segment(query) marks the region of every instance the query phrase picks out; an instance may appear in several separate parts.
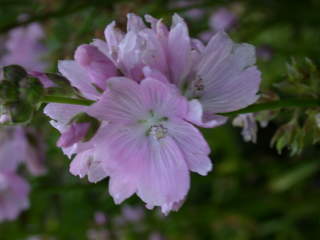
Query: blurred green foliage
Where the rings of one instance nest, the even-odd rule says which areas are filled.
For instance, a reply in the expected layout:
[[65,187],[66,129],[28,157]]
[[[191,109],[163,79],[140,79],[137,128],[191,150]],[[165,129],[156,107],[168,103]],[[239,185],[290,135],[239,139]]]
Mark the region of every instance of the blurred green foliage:
[[[107,180],[94,185],[71,175],[68,170],[69,161],[55,145],[59,133],[49,126],[47,117],[39,113],[32,123],[45,138],[48,143],[46,164],[49,170],[47,175],[37,178],[28,176],[32,183],[31,208],[22,214],[18,220],[0,224],[0,240],[24,240],[33,235],[64,240],[76,239],[81,240],[87,239],[87,230],[93,228],[98,228],[94,223],[94,212],[103,211],[109,216],[104,228],[110,231],[110,239],[146,240],[151,232],[160,232],[166,239],[175,240],[211,239],[221,240],[273,239],[282,240],[318,239],[320,235],[320,183],[319,158],[320,150],[318,146],[307,147],[299,156],[291,157],[285,148],[280,156],[275,150],[270,148],[270,142],[273,134],[280,125],[276,122],[263,129],[259,129],[257,144],[244,143],[240,135],[240,130],[227,125],[222,127],[203,131],[212,149],[212,158],[215,163],[215,169],[206,178],[192,173],[192,186],[185,203],[177,213],[172,213],[167,217],[160,217],[157,211],[146,211],[146,217],[141,221],[142,229],[131,223],[121,227],[117,226],[116,219],[120,214],[121,206],[115,205],[107,192]],[[42,23],[46,32],[46,44],[50,50],[45,59],[51,64],[50,72],[55,72],[57,60],[71,58],[76,47],[82,43],[88,43],[94,38],[102,38],[105,25],[115,19],[124,27],[126,12],[134,12],[141,15],[147,13],[162,18],[169,23],[171,13],[177,12],[185,16],[186,11],[193,7],[204,10],[202,17],[195,21],[187,18],[192,35],[196,36],[208,28],[208,18],[217,7],[225,6],[236,9],[239,15],[239,21],[236,28],[230,33],[235,40],[252,43],[259,47],[267,45],[272,51],[272,59],[268,61],[259,60],[258,64],[263,74],[262,91],[267,91],[275,84],[287,79],[286,63],[293,57],[307,57],[313,60],[316,64],[320,64],[320,1],[316,0],[297,1],[293,0],[242,0],[193,1],[189,7],[172,7],[174,1],[161,0],[0,0],[0,31],[4,36],[8,30],[22,23],[16,20],[20,14],[28,14],[31,19]],[[134,196],[125,203],[135,206],[144,204]]]

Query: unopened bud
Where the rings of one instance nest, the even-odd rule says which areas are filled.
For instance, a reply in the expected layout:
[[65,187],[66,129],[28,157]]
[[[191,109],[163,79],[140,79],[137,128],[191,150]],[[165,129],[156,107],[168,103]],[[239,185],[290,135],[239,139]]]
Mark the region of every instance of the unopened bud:
[[20,82],[20,99],[24,100],[31,104],[35,104],[39,102],[43,95],[44,91],[44,89],[41,83],[37,78],[29,77],[30,78],[25,78],[24,80]]
[[6,104],[5,107],[7,108],[12,124],[19,124],[29,122],[33,114],[33,106],[29,103],[22,101],[17,101],[17,102]]
[[19,96],[19,90],[18,86],[14,82],[6,80],[4,80],[0,82],[0,103],[2,104],[12,102],[18,100]]
[[28,77],[27,76],[27,72],[21,66],[17,65],[11,65],[3,67],[3,70],[4,78],[10,81],[17,82],[18,82],[24,78]]

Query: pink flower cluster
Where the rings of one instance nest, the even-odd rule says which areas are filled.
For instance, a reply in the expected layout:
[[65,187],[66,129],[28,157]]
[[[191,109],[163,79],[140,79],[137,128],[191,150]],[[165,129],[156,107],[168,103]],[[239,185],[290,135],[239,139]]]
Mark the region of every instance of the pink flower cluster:
[[[215,127],[225,123],[226,118],[218,114],[244,108],[256,101],[260,82],[260,73],[255,64],[255,50],[252,45],[235,43],[222,31],[216,33],[205,47],[200,41],[189,36],[188,27],[183,19],[175,14],[172,19],[172,24],[169,29],[159,20],[147,15],[145,19],[149,26],[139,17],[133,14],[128,14],[127,32],[123,32],[117,28],[114,21],[105,28],[105,40],[95,39],[92,43],[79,46],[75,54],[75,60],[59,61],[59,71],[82,93],[83,97],[96,101],[92,106],[81,106],[49,103],[44,112],[54,120],[50,121],[62,134],[58,142],[68,156],[76,155],[70,166],[71,173],[81,177],[88,176],[89,181],[96,182],[109,177],[109,191],[116,203],[120,203],[135,193],[146,203],[147,208],[160,207],[164,213],[178,209],[183,202],[190,187],[190,171],[205,175],[212,169],[212,163],[209,157],[210,148],[197,127]],[[91,127],[85,124],[73,121],[74,117],[83,111],[101,122],[100,127],[94,136],[89,141],[85,137]]]
[[29,144],[27,138],[25,130],[19,127],[8,127],[1,129],[0,136],[0,213],[0,222],[6,220],[13,220],[19,215],[22,210],[28,208],[29,204],[28,195],[30,188],[26,181],[16,173],[18,167],[21,163],[25,163],[27,166],[29,171],[34,175],[39,175],[44,173],[45,169],[41,162],[42,158],[39,154],[40,150]]
[[[1,127],[0,132],[0,222],[6,220],[12,220],[16,218],[22,210],[28,208],[29,204],[28,195],[30,188],[27,182],[16,173],[19,165],[24,162],[32,175],[39,175],[44,174],[46,170],[43,164],[44,156],[43,147],[40,139],[34,142],[37,146],[31,145],[28,136],[34,135],[34,130],[20,127]],[[46,65],[41,59],[45,49],[39,40],[43,37],[42,28],[36,23],[28,26],[14,29],[9,34],[6,41],[3,45],[5,54],[0,58],[0,67],[5,65],[16,64],[21,65],[27,69],[30,73],[36,73],[33,71],[43,71]],[[0,123],[5,122],[7,116],[4,114],[0,116]]]

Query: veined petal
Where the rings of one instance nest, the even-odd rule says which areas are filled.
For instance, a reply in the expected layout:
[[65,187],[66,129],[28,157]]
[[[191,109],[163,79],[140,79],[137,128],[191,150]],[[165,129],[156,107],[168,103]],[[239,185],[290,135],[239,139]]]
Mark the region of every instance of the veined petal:
[[177,144],[184,157],[185,161],[187,162],[188,168],[192,171],[199,173],[201,175],[207,175],[208,172],[212,170],[212,164],[210,159],[208,156],[210,153],[210,149],[207,143],[200,132],[195,127],[188,123],[184,121],[178,120],[180,121],[171,122],[166,125],[168,132]]
[[58,68],[62,75],[64,76],[71,82],[72,86],[76,87],[84,96],[90,99],[96,99],[98,98],[100,94],[99,93],[96,89],[91,83],[90,78],[87,74],[84,68],[82,68],[79,64],[74,61],[70,60],[62,60],[64,61],[59,61],[58,66]]
[[188,29],[184,22],[179,22],[170,30],[168,38],[168,57],[169,65],[171,69],[171,75],[173,83],[180,87],[184,79],[188,74],[190,70],[191,64],[191,41],[189,36]]
[[142,81],[140,85],[142,93],[143,101],[147,109],[154,109],[160,116],[165,117],[179,117],[183,118],[187,113],[188,106],[187,105],[187,100],[171,87],[161,82],[151,78],[147,78]]
[[219,126],[225,124],[227,120],[227,118],[223,116],[215,115],[214,113],[204,112],[203,111],[203,107],[201,103],[196,99],[194,99],[189,102],[189,107],[188,114],[186,118],[186,120],[187,120],[198,126],[207,128],[211,128]]
[[149,141],[149,151],[147,157],[148,161],[145,161],[141,174],[139,178],[138,191],[137,193],[140,198],[147,203],[147,208],[152,208],[155,206],[161,206],[164,213],[168,213],[174,206],[177,203],[184,199],[189,189],[190,179],[188,168],[180,149],[172,138],[168,136],[158,141]]
[[91,106],[88,110],[88,113],[95,117],[108,121],[116,123],[123,122],[123,123],[134,122],[142,119],[140,118],[147,114],[147,111],[144,106],[144,103],[141,98],[141,91],[139,85],[134,81],[127,78],[121,77],[116,77],[108,80],[108,85],[109,91],[106,91],[99,101]]

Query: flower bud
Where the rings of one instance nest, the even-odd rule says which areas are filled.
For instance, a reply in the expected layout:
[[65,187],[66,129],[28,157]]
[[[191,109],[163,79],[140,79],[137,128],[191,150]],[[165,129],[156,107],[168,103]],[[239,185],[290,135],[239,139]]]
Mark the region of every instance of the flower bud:
[[20,99],[23,100],[24,100],[31,104],[37,104],[41,99],[43,95],[44,91],[44,89],[41,83],[37,78],[29,77],[27,78],[26,78],[20,82],[20,89],[19,87],[20,93]]
[[19,99],[19,89],[16,83],[6,80],[4,80],[0,82],[0,103],[3,104],[11,102],[13,102]]
[[28,77],[27,76],[27,72],[21,66],[17,65],[11,65],[3,67],[3,72],[4,78],[10,81],[17,82],[18,82],[24,78]]
[[100,122],[96,119],[90,116],[85,113],[81,113],[77,115],[70,121],[70,124],[67,130],[62,133],[57,143],[57,146],[62,147],[69,147],[78,142],[84,141],[83,142],[89,141],[92,137],[93,137],[100,125]]
[[3,106],[7,109],[7,110],[9,114],[11,121],[12,124],[16,124],[27,123],[31,118],[33,114],[33,106],[29,103],[22,101],[17,101],[12,103],[10,103]]

